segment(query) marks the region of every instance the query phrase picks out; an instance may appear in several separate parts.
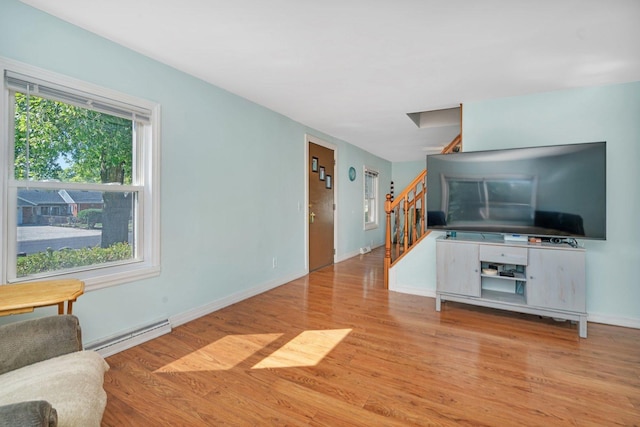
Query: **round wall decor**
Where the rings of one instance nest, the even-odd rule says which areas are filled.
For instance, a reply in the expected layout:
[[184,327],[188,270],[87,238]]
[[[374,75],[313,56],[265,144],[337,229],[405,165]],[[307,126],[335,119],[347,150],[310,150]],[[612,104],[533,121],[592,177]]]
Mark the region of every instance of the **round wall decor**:
[[349,168],[349,177],[350,181],[354,181],[356,178],[356,171],[354,167],[353,166]]

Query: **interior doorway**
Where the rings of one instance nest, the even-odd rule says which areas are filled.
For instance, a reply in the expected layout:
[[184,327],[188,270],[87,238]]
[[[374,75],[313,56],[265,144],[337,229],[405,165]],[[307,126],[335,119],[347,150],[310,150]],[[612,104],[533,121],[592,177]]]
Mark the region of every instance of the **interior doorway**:
[[333,264],[334,260],[334,217],[335,207],[334,198],[335,176],[334,172],[335,160],[335,150],[312,142],[308,142],[308,216],[307,220],[309,241],[308,249],[309,259],[309,272]]

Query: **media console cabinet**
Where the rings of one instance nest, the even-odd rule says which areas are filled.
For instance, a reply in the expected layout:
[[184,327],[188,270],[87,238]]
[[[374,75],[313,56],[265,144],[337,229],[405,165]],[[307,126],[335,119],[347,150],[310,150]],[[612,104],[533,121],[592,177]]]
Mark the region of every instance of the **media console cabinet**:
[[587,334],[585,278],[585,249],[574,248],[566,244],[553,244],[549,243],[535,244],[505,242],[501,239],[488,239],[481,236],[467,235],[463,237],[440,237],[436,241],[437,280],[436,291],[436,311],[440,311],[442,301],[452,301],[579,322],[579,337],[586,338]]

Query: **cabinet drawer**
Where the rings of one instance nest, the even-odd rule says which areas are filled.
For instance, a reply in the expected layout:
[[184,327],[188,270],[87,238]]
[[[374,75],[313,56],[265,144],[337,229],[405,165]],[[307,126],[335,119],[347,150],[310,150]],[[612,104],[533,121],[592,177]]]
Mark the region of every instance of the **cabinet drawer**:
[[495,262],[504,264],[527,265],[528,249],[523,247],[524,248],[517,247],[503,246],[481,245],[479,253],[480,261]]

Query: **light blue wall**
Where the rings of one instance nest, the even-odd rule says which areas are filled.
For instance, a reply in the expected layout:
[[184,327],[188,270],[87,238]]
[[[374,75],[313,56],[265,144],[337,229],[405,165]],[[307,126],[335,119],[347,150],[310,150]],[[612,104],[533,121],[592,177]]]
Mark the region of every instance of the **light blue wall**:
[[394,183],[394,194],[396,195],[403,191],[418,175],[426,169],[426,154],[423,159],[419,161],[403,162],[394,162],[392,166],[393,168],[392,176]]
[[[607,141],[607,241],[581,240],[587,250],[587,308],[590,320],[640,327],[640,284],[636,267],[640,264],[640,169],[637,164],[640,159],[640,81],[635,83],[576,89],[478,102],[464,103],[464,151],[599,141]],[[408,268],[403,267],[396,272],[399,284],[416,287],[424,293],[435,292],[435,268],[408,264]],[[432,237],[424,243],[424,252],[433,252],[434,241]],[[425,279],[416,283],[415,277],[426,273]],[[435,264],[435,259],[431,257],[431,264]]]
[[[346,144],[339,154],[337,176],[340,181],[338,187],[338,201],[340,208],[340,228],[349,231],[338,235],[337,247],[341,249],[339,259],[358,254],[361,247],[367,246],[376,247],[384,244],[384,229],[386,217],[384,211],[384,198],[389,189],[392,168],[391,163],[361,150],[353,145]],[[364,231],[364,215],[363,211],[364,201],[363,195],[364,187],[363,174],[365,166],[374,170],[378,171],[379,191],[378,211],[380,215],[378,228]],[[356,170],[356,178],[353,182],[349,180],[348,169],[353,166]]]
[[[85,341],[90,343],[154,321],[184,314],[257,288],[275,286],[305,273],[305,175],[305,134],[312,134],[336,146],[338,153],[336,178],[338,213],[337,259],[343,259],[366,244],[383,242],[383,228],[365,232],[362,228],[362,168],[365,164],[379,169],[381,182],[391,180],[391,164],[352,145],[316,131],[279,114],[82,30],[14,0],[3,0],[0,4],[0,56],[19,61],[153,101],[162,105],[161,234],[162,273],[159,277],[86,293],[77,302],[73,310],[81,319]],[[355,183],[348,181],[348,168],[353,165],[360,173]],[[278,257],[277,269],[272,268],[272,257]]]

